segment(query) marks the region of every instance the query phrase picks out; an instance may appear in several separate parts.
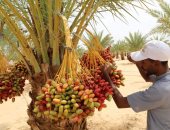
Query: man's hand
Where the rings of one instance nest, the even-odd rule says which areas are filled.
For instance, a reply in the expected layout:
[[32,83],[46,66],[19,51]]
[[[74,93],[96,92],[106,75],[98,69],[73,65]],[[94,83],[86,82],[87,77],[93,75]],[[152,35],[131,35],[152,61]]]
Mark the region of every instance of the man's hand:
[[127,98],[122,96],[122,95],[113,83],[109,76],[109,74],[111,70],[112,66],[108,64],[104,64],[106,65],[103,65],[101,68],[102,73],[103,71],[104,77],[106,80],[107,81],[108,81],[112,88],[113,94],[112,96],[118,108],[129,108],[130,106],[128,103]]
[[107,63],[105,64],[101,67],[101,69],[102,73],[104,74],[108,73],[106,74],[109,74],[112,68],[112,66]]
[[104,64],[101,68],[101,70],[104,76],[105,80],[109,82],[109,83],[112,87],[114,89],[117,87],[115,86],[110,78],[109,74],[111,70],[112,66],[108,64]]

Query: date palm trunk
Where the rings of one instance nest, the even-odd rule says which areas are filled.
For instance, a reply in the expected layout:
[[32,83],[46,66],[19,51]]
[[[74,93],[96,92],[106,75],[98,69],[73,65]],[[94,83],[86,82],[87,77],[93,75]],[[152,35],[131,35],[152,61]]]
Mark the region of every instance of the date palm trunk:
[[121,52],[120,57],[121,55],[121,60],[125,60],[124,52]]
[[116,52],[116,59],[119,59],[119,52]]

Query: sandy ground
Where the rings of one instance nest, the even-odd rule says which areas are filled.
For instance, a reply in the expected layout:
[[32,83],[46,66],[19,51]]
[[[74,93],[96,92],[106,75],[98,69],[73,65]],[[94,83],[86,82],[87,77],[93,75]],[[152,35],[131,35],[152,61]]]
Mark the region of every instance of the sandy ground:
[[[108,107],[99,112],[97,110],[94,115],[94,116],[88,118],[88,129],[91,130],[145,130],[146,128],[146,112],[135,113],[131,108],[123,109],[118,109],[112,99],[112,101],[110,102],[106,102],[107,106]],[[28,96],[29,87],[28,86],[30,85],[27,85],[23,94],[21,97],[17,97],[15,102],[13,104],[11,100],[10,100],[2,104],[0,104],[0,130],[30,130],[30,128],[27,124],[26,122],[28,117],[27,114],[27,105],[29,104],[30,100]],[[119,89],[124,96],[126,96],[134,92],[146,89],[150,84],[145,82],[140,76],[140,75],[136,67],[132,64],[125,60],[126,61],[116,61],[118,68],[122,70],[125,77],[125,87],[123,87],[119,88]]]

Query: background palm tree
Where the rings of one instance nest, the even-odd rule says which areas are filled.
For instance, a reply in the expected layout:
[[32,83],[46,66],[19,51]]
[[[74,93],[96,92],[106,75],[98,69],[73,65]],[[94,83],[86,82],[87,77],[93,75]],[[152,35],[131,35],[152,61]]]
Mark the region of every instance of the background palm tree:
[[151,34],[156,33],[164,33],[170,35],[170,4],[169,4],[163,0],[157,0],[158,3],[160,8],[162,9],[160,10],[154,10],[150,9],[148,12],[150,15],[157,19],[158,26],[157,26],[151,30],[153,31],[150,32]]
[[83,56],[84,52],[88,49],[86,47],[81,44],[78,44],[77,48],[76,48],[79,58]]
[[130,35],[125,37],[125,41],[127,45],[129,53],[130,52],[140,50],[146,42],[146,39],[147,37],[143,35],[139,32],[134,32],[136,33],[130,33],[128,34]]
[[120,40],[118,41],[114,44],[112,44],[111,52],[112,51],[115,55],[117,60],[118,58],[119,60],[119,56],[121,56],[121,60],[124,60],[125,58],[126,52],[128,51],[126,42],[124,40]]
[[[98,43],[99,44],[104,48],[106,48],[110,46],[114,43],[113,36],[112,36],[109,34],[104,34],[103,31],[102,31],[98,33],[97,30],[93,30],[95,31],[93,33],[87,30],[87,36],[85,36],[85,40],[90,43],[97,42],[92,40],[96,39]],[[91,44],[92,46],[95,44]]]
[[[21,60],[19,56],[13,47],[9,45],[9,42],[2,38],[1,40],[0,38],[0,44],[1,50],[8,60],[9,61],[16,61],[16,62]],[[18,44],[16,40],[17,39],[15,39],[11,37],[11,44],[16,44],[17,47]]]
[[9,45],[9,42],[6,41],[3,36],[5,35],[9,35],[10,40],[12,44],[16,44],[15,43],[18,45],[20,45],[16,43],[17,41],[16,37],[13,35],[9,29],[9,27],[8,29],[5,25],[5,23],[3,19],[0,19],[0,45],[1,51],[2,51],[4,56],[7,56],[5,57],[9,60],[8,61],[12,60],[15,61],[20,60],[18,56],[17,58],[17,54],[12,46]]
[[150,40],[157,40],[162,41],[170,45],[170,40],[169,39],[170,37],[168,35],[162,34],[158,33],[160,34],[157,33],[152,35],[151,35],[147,38]]
[[97,36],[102,46],[105,48],[110,46],[114,43],[113,36],[110,35],[112,34],[107,34],[105,35],[103,31],[102,31],[98,33],[97,32],[96,30],[95,32],[96,38]]

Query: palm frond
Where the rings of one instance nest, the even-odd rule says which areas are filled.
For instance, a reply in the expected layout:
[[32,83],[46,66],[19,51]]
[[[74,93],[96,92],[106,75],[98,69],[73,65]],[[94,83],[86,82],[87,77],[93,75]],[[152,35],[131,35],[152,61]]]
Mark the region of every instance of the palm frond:
[[164,13],[168,16],[170,16],[170,5],[168,3],[163,0],[156,0],[158,1],[161,8]]
[[161,11],[156,10],[152,10],[152,9],[148,11],[149,14],[157,19],[157,23],[160,25],[158,25],[152,29],[150,33],[148,34],[160,33],[170,34],[170,28],[169,30],[170,26],[170,5],[166,2],[163,0],[157,0],[158,3],[161,9]]
[[163,16],[163,13],[161,11],[149,9],[148,12],[150,15],[158,19]]
[[126,35],[125,40],[125,41],[129,49],[129,51],[136,51],[141,49],[146,42],[146,37],[140,33],[138,32],[134,32],[136,33],[129,33],[129,34],[128,38]]

